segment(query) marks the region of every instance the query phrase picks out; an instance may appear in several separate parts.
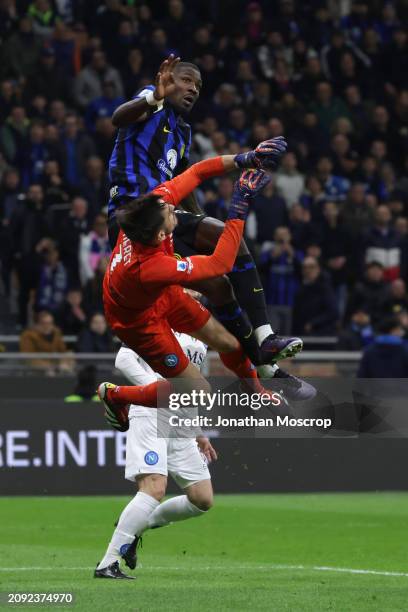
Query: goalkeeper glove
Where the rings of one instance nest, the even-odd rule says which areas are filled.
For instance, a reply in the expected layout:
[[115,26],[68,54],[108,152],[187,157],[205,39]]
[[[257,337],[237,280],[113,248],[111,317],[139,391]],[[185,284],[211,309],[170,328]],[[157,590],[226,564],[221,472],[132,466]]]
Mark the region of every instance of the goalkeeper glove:
[[286,152],[287,146],[286,140],[282,135],[262,142],[254,150],[236,155],[234,160],[238,168],[256,168],[266,170],[270,170],[276,168],[282,155]]
[[240,178],[235,183],[230,206],[228,211],[228,215],[227,219],[235,219],[246,220],[249,210],[249,201],[258,194],[266,185],[270,181],[270,177],[261,170],[247,170],[242,173]]

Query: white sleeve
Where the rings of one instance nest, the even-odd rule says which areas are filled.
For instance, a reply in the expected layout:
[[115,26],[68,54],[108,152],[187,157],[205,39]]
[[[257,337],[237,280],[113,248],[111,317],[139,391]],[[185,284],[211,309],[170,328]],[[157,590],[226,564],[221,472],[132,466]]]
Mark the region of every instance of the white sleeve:
[[115,366],[128,381],[135,385],[146,385],[156,381],[162,377],[159,374],[155,373],[145,361],[131,349],[127,347],[121,347],[116,357]]

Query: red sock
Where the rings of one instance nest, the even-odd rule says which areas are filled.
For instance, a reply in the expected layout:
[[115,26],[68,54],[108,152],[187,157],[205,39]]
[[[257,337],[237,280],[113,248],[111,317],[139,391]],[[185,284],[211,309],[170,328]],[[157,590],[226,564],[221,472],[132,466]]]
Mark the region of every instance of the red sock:
[[241,379],[250,379],[248,388],[250,392],[253,392],[269,394],[270,392],[261,385],[256,369],[245,354],[241,346],[236,350],[229,353],[219,353],[221,359],[224,365],[231,370]]
[[221,359],[224,365],[242,379],[258,379],[257,372],[249,359],[245,354],[242,347],[240,345],[239,348],[229,353],[219,353]]
[[170,393],[172,387],[170,383],[164,380],[154,382],[147,385],[135,386],[117,386],[112,392],[112,400],[127,403],[150,407],[157,407],[157,400],[159,393]]

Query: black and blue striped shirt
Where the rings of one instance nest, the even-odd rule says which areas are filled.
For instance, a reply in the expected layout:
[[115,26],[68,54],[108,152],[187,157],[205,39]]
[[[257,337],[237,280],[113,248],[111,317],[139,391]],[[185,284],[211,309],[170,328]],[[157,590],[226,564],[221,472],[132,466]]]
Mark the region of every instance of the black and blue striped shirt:
[[[110,196],[108,211],[110,216],[125,197],[136,197],[149,192],[161,183],[170,179],[177,174],[177,167],[182,159],[188,159],[191,143],[191,128],[174,110],[169,104],[165,103],[161,110],[154,111],[145,121],[137,122],[127,127],[118,130],[115,146],[109,162]],[[136,95],[134,99],[144,97],[149,90],[154,90],[154,85],[149,85]]]

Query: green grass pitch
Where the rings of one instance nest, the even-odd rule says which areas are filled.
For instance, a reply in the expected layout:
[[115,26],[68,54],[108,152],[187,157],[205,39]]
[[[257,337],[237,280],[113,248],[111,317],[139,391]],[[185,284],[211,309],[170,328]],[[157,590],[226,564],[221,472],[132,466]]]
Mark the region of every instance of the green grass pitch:
[[[114,521],[127,501],[124,497],[4,498],[0,499],[0,590],[20,592],[75,592],[75,604],[64,609],[107,611],[168,611],[223,610],[306,611],[335,610],[340,612],[408,610],[408,493],[370,493],[365,494],[332,494],[220,495],[216,497],[216,506],[205,516],[146,533],[136,581],[105,581],[92,579],[93,568],[102,555],[110,538]],[[360,574],[351,570],[366,570]]]

